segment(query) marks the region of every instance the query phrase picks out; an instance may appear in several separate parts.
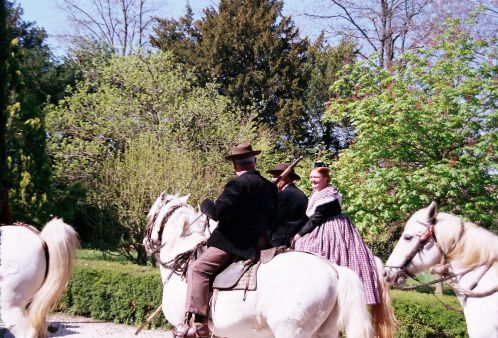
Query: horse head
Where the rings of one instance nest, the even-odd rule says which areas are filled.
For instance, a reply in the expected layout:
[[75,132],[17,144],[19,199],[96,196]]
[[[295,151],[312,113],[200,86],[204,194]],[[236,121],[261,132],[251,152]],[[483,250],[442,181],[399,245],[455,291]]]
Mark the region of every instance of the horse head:
[[418,273],[436,264],[441,259],[442,253],[440,248],[438,247],[435,235],[435,228],[437,221],[437,207],[434,201],[428,207],[417,211],[410,217],[398,242],[386,263],[384,271],[384,276],[388,282],[397,285],[404,284],[408,276],[414,276]]
[[187,202],[190,195],[180,197],[177,195],[168,195],[163,192],[154,203],[148,214],[148,225],[146,237],[144,239],[144,244],[149,255],[155,255],[160,254],[160,260],[165,261],[171,259],[178,254],[194,247],[209,236],[209,231],[206,217],[192,207]]

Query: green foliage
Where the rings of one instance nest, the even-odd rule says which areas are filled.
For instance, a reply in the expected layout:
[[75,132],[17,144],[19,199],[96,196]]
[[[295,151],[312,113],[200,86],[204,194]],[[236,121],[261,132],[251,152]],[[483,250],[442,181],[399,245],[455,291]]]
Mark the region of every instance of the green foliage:
[[232,171],[221,155],[227,153],[231,146],[242,141],[252,142],[254,146],[264,150],[269,148],[270,132],[256,127],[251,116],[245,117],[237,110],[233,109],[227,99],[219,95],[213,85],[202,88],[196,86],[193,74],[174,62],[170,53],[158,53],[147,56],[141,55],[114,58],[96,69],[97,78],[87,77],[72,91],[72,95],[58,104],[47,106],[47,118],[50,134],[50,149],[55,162],[58,182],[70,186],[78,182],[84,185],[86,202],[88,206],[89,227],[100,229],[97,234],[104,237],[104,242],[118,239],[123,253],[142,265],[146,259],[141,244],[145,233],[145,216],[152,203],[162,190],[172,193],[192,194],[190,202],[194,204],[206,196],[217,196]]
[[[123,270],[124,265],[115,264],[110,267],[93,266],[83,261],[79,261],[66,291],[57,309],[73,315],[78,315],[90,317],[97,319],[135,325],[141,324],[161,302],[162,296],[161,282],[157,270],[143,269],[139,271],[131,266]],[[150,324],[154,327],[168,325],[163,316],[159,316]]]
[[7,178],[9,182],[11,207],[14,219],[36,224],[44,223],[49,216],[49,207],[48,203],[51,185],[50,178],[50,164],[46,149],[46,134],[42,106],[46,101],[51,99],[55,100],[63,96],[66,84],[72,81],[74,72],[69,68],[58,64],[53,58],[45,42],[47,36],[45,31],[22,19],[22,9],[7,2],[8,18],[7,22],[11,36],[9,57],[7,61],[7,67],[9,74],[5,79],[8,93],[7,114],[5,123],[7,130],[5,135],[7,162]]
[[400,220],[405,220],[411,213],[435,200],[443,211],[458,214],[487,227],[497,229],[496,221],[498,190],[497,160],[498,154],[497,112],[496,105],[498,101],[495,41],[475,41],[454,23],[430,48],[420,48],[402,55],[389,71],[366,63],[344,68],[347,74],[331,86],[333,99],[325,117],[330,121],[351,120],[356,136],[350,148],[342,152],[339,160],[334,164],[333,179],[345,196],[346,211],[351,213],[359,229],[376,237],[385,225],[389,231],[379,241],[384,241],[392,234]]
[[8,61],[10,53],[11,35],[11,30],[7,25],[9,13],[7,3],[6,1],[1,1],[0,4],[0,84],[0,222],[5,223],[11,223],[11,216],[10,209],[8,206],[8,192],[7,167],[6,135],[7,113],[6,109],[8,102],[8,84],[10,80],[10,76],[8,66]]
[[[465,320],[463,314],[448,309],[432,295],[428,295],[416,292],[396,291],[392,291],[393,299],[393,306],[397,323],[395,327],[395,337],[404,338],[427,338],[432,337],[445,338],[467,337]],[[456,298],[448,296],[437,296],[441,301],[455,309],[461,311],[461,308]]]
[[204,9],[204,17],[200,20],[193,22],[191,10],[187,6],[187,15],[177,20],[160,19],[155,30],[157,36],[152,38],[152,43],[163,50],[172,50],[179,60],[194,68],[202,84],[212,78],[219,86],[219,92],[230,98],[233,103],[246,110],[256,108],[259,120],[276,129],[281,142],[302,141],[307,132],[304,128],[307,117],[304,113],[303,98],[307,75],[304,66],[308,41],[299,39],[298,32],[290,17],[283,17],[281,13],[284,1],[274,0],[250,0],[234,1],[222,0],[217,9],[211,8]]
[[339,123],[335,123],[328,121],[324,121],[322,118],[330,97],[330,86],[342,75],[341,70],[345,64],[353,64],[356,58],[355,51],[355,46],[351,41],[345,40],[341,41],[338,46],[334,47],[328,45],[324,45],[322,34],[313,45],[308,48],[306,65],[309,69],[309,80],[307,86],[305,99],[306,113],[309,117],[309,124],[307,127],[309,138],[307,144],[316,148],[336,153],[340,150],[346,148],[350,144],[352,136],[350,124],[346,120]]

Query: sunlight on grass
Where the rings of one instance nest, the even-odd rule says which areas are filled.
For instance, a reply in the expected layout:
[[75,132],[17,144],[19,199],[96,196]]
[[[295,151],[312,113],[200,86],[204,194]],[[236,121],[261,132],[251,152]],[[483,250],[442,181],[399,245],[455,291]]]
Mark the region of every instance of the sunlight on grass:
[[117,270],[129,273],[155,273],[159,274],[159,268],[155,268],[149,265],[145,266],[141,266],[128,261],[122,256],[121,256],[116,252],[105,252],[93,249],[79,249],[77,253],[76,266],[83,267],[89,267],[99,269],[108,269]]

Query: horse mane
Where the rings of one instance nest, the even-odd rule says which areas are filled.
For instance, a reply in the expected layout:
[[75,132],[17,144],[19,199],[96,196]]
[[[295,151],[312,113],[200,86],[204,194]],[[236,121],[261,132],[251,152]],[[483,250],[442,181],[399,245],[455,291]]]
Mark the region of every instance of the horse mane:
[[463,268],[467,268],[483,265],[491,265],[495,263],[498,258],[498,236],[488,230],[477,225],[471,222],[464,222],[454,215],[443,213],[438,213],[436,233],[438,242],[445,252],[450,251],[447,258]]

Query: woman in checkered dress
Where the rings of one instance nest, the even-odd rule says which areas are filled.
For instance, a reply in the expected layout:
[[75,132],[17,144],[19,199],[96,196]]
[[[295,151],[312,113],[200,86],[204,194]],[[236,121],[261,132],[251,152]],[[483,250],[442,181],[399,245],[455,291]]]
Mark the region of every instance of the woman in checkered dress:
[[310,180],[313,190],[308,205],[306,213],[309,218],[308,222],[294,237],[295,250],[317,253],[336,264],[350,268],[358,274],[364,285],[364,297],[367,304],[377,304],[381,303],[378,281],[378,276],[374,256],[362,239],[358,231],[348,217],[341,212],[341,205],[342,195],[334,186],[330,185],[330,169],[326,167],[316,167],[311,171]]

